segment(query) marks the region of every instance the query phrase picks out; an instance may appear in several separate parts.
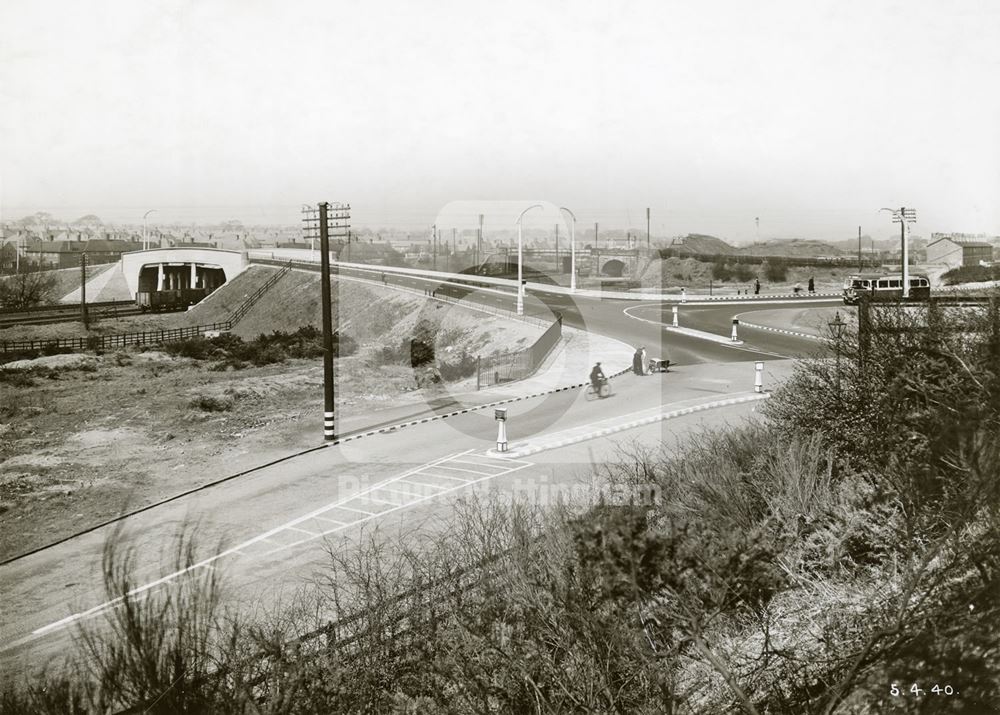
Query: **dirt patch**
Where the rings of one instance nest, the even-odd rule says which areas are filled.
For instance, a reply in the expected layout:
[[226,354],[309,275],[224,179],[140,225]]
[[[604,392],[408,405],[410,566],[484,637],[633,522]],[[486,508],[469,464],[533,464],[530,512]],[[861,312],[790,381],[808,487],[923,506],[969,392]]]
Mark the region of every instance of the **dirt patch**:
[[[4,371],[0,415],[0,558],[22,553],[119,514],[318,443],[317,415],[322,414],[322,366],[319,360],[298,360],[242,370],[215,371],[211,362],[172,357],[160,351],[136,352],[131,350],[96,356],[52,356],[41,360],[84,358],[86,369],[36,363],[34,371]],[[384,364],[373,358],[376,347],[405,340],[418,323],[431,324],[437,356],[445,359],[464,350],[487,354],[533,343],[543,328],[494,319],[458,308],[425,303],[419,296],[376,296],[360,285],[342,305],[358,306],[350,324],[362,339],[358,354],[338,360],[338,404],[356,413],[429,399],[441,387],[439,383],[422,392],[421,372],[406,364]],[[280,322],[281,316],[297,309],[265,304],[261,310],[270,311],[270,329],[294,327]],[[252,326],[263,327],[266,318],[260,315]]]

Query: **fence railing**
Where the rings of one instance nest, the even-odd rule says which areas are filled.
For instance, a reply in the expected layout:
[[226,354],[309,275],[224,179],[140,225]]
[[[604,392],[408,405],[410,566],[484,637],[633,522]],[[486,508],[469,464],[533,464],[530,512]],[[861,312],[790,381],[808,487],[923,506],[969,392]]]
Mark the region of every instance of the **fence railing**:
[[558,316],[556,320],[530,347],[515,352],[505,353],[477,359],[477,389],[499,384],[523,379],[534,373],[541,365],[561,339],[562,333],[562,317]]
[[0,353],[26,353],[38,351],[54,354],[62,352],[88,350],[103,350],[161,343],[187,339],[213,332],[229,331],[277,281],[290,270],[290,263],[285,265],[249,296],[232,312],[226,321],[187,327],[129,333],[102,335],[92,335],[84,337],[17,341],[0,341]]

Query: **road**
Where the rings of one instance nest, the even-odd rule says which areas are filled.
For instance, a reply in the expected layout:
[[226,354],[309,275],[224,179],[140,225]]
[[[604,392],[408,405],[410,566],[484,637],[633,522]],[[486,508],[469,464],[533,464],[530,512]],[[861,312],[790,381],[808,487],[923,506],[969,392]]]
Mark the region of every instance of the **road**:
[[[749,404],[696,414],[622,433],[619,440],[599,439],[547,451],[526,459],[507,462],[487,452],[495,444],[496,426],[491,412],[476,411],[318,450],[125,520],[126,541],[138,548],[141,557],[136,583],[154,585],[161,574],[161,556],[183,523],[198,523],[201,544],[222,544],[225,556],[209,563],[214,567],[224,566],[241,599],[274,603],[310,578],[331,539],[356,537],[360,525],[397,517],[409,519],[448,512],[449,496],[485,484],[504,490],[529,483],[533,489],[549,480],[561,483],[584,479],[593,462],[620,460],[616,445],[641,434],[647,440],[665,442],[668,435],[689,435],[703,425],[705,416],[742,418],[756,408]],[[614,397],[587,403],[579,389],[515,402],[508,407],[510,440],[525,443],[608,422],[611,417],[626,422],[657,407],[703,404],[752,389],[753,360],[767,360],[776,377],[789,371],[790,361],[774,361],[775,356],[802,354],[816,350],[815,342],[760,332],[742,346],[732,346],[665,331],[661,325],[632,318],[623,311],[635,302],[529,295],[525,312],[545,317],[559,311],[567,324],[667,354],[678,365],[670,374],[641,377],[626,375],[614,381]],[[105,528],[0,567],[5,617],[0,627],[0,671],[14,674],[64,652],[72,624],[97,614],[106,603],[99,580],[101,549],[111,529]],[[409,288],[433,290],[454,297],[513,310],[514,295],[434,285],[425,280],[401,278]],[[710,305],[685,308],[688,323],[725,335],[725,316],[747,309],[743,305]],[[355,496],[381,482],[383,486],[366,497]],[[761,302],[759,309],[780,307]]]

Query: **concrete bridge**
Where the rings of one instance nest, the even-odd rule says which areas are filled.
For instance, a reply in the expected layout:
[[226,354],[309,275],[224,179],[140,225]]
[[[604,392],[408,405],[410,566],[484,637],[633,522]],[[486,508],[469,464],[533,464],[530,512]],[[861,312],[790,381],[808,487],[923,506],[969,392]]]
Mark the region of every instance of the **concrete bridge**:
[[[587,275],[619,278],[637,276],[648,259],[650,253],[644,249],[606,248],[578,248],[576,252],[577,275]],[[571,271],[571,255],[568,248],[557,250],[532,248],[523,250],[523,263],[535,270],[552,275],[567,274]],[[502,264],[516,271],[517,253],[516,248],[498,248],[485,259],[484,264],[490,265]]]
[[176,247],[130,252],[122,255],[121,267],[130,295],[134,299],[138,292],[206,288],[211,292],[246,269],[249,263],[244,252],[201,247],[195,248]]

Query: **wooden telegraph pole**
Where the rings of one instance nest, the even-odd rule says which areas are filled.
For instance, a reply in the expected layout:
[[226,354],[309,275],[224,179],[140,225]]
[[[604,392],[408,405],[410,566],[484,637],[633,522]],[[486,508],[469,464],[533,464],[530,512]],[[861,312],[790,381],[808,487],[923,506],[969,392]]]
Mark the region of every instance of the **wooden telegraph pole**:
[[81,254],[80,264],[81,274],[80,272],[81,284],[81,320],[85,329],[89,329],[89,318],[87,309],[86,294],[86,279],[87,257],[85,252]]
[[341,237],[349,236],[350,205],[344,204],[330,204],[326,202],[320,202],[317,211],[308,206],[303,210],[306,215],[304,231],[308,234],[319,233],[321,253],[321,287],[324,377],[324,440],[329,442],[337,440],[334,365],[334,359],[337,355],[339,343],[334,341],[334,324],[339,325],[339,300],[337,307],[338,316],[334,316],[334,308],[331,291],[330,239],[332,227],[334,236]]

